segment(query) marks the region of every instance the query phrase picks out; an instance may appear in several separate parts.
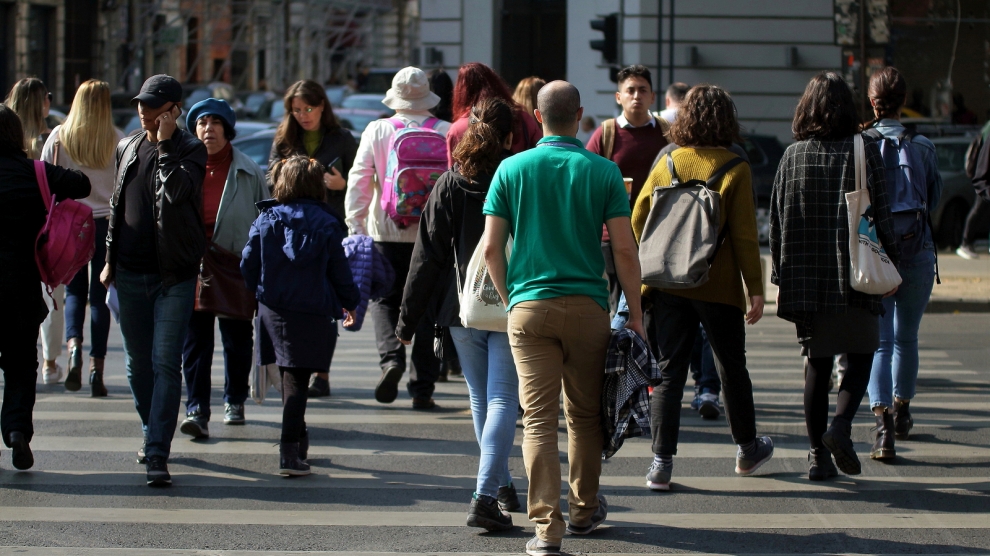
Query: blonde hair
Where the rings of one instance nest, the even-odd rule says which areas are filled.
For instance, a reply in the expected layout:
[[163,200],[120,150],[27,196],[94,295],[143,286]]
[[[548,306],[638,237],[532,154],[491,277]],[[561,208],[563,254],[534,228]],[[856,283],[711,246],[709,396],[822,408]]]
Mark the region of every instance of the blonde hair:
[[536,76],[532,76],[523,79],[518,83],[513,95],[513,100],[518,104],[523,107],[526,112],[532,116],[534,111],[537,107],[537,96],[540,90],[546,83],[542,78]]
[[112,160],[117,141],[117,135],[113,125],[110,90],[108,82],[91,79],[83,83],[77,91],[65,122],[59,129],[59,141],[66,154],[81,166],[97,169],[107,168]]
[[5,100],[5,104],[17,114],[22,124],[24,135],[24,149],[31,159],[40,159],[43,143],[41,135],[49,131],[45,118],[45,110],[44,105],[48,91],[43,82],[36,78],[24,78],[15,83]]

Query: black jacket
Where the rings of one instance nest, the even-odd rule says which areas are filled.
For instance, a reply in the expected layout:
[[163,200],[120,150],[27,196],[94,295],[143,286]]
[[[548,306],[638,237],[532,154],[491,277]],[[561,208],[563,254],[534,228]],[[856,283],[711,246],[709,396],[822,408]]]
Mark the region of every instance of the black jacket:
[[[358,146],[357,142],[348,130],[339,127],[337,130],[326,134],[312,157],[324,165],[325,172],[330,173],[329,166],[335,159],[340,158],[343,169],[341,173],[345,181],[353,164]],[[346,188],[342,190],[327,190],[327,202],[334,211],[342,223],[346,214],[345,201]],[[277,145],[273,143],[269,160],[269,169],[271,169],[275,162],[285,157],[279,153]],[[300,147],[292,154],[306,155],[305,149],[301,145],[300,140]],[[269,188],[275,185],[269,179]]]
[[990,202],[990,141],[984,141],[979,152],[975,170],[972,178],[972,182],[977,194]]
[[[154,213],[156,223],[158,256],[162,284],[167,287],[197,276],[206,245],[206,237],[202,214],[202,191],[207,153],[205,145],[189,132],[177,129],[170,140],[158,142]],[[119,230],[118,222],[123,222],[124,203],[120,202],[124,184],[130,178],[129,173],[137,172],[137,147],[147,132],[141,130],[121,140],[118,144],[115,157],[115,185],[110,201],[112,210],[110,218],[106,260],[115,273],[116,267]]]
[[[0,302],[15,318],[9,325],[18,326],[27,318],[32,326],[37,326],[46,317],[47,308],[43,300],[40,285],[41,278],[34,257],[36,239],[46,219],[47,210],[41,196],[33,165],[34,161],[28,158],[23,151],[0,152]],[[79,171],[66,169],[46,163],[46,174],[51,192],[59,200],[67,198],[80,199],[88,196],[91,190],[89,178]]]
[[396,334],[402,339],[411,340],[419,322],[439,294],[443,298],[437,316],[437,324],[444,327],[461,326],[456,284],[453,272],[456,252],[457,273],[463,283],[469,261],[485,230],[484,202],[492,179],[491,175],[470,181],[455,170],[447,170],[438,180],[422,214],[408,275],[404,289]]

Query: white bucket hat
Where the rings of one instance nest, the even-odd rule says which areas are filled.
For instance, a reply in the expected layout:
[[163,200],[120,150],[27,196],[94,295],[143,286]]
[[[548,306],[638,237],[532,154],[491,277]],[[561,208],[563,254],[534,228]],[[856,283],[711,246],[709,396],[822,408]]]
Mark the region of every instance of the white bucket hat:
[[414,67],[406,67],[396,73],[392,81],[392,87],[387,91],[382,103],[394,110],[428,110],[434,107],[440,102],[440,98],[430,90],[429,81],[426,73],[421,69]]

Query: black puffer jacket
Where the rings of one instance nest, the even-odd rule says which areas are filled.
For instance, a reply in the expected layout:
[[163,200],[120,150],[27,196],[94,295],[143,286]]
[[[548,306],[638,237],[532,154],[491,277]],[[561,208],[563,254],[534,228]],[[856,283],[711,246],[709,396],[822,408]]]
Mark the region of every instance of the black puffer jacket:
[[[27,157],[23,151],[0,151],[0,304],[16,318],[9,323],[21,322],[21,318],[36,320],[33,325],[40,324],[44,319],[47,311],[39,284],[41,279],[34,257],[36,239],[46,220],[46,208],[39,189],[32,160]],[[46,163],[45,168],[50,190],[59,201],[67,198],[80,199],[88,196],[91,188],[88,177],[78,171],[66,169]]]
[[403,339],[411,340],[419,322],[439,294],[443,298],[437,317],[437,324],[444,327],[461,326],[456,284],[453,273],[456,249],[457,272],[463,282],[469,261],[485,230],[484,202],[493,176],[484,176],[472,181],[459,174],[456,169],[447,171],[439,178],[423,212],[408,274],[404,289],[396,335]]
[[[355,158],[358,146],[357,142],[348,130],[341,128],[325,134],[319,146],[311,157],[325,166],[325,172],[330,173],[329,166],[335,159],[340,158],[342,166],[342,177],[346,181],[350,170]],[[346,191],[346,187],[342,190],[327,190],[327,204],[335,211],[335,215],[343,223],[346,212],[344,203]],[[275,162],[284,157],[279,151],[278,146],[273,143],[269,160],[269,169],[271,169]],[[300,147],[291,154],[306,155],[305,149]],[[269,187],[274,187],[269,178]]]
[[[197,276],[206,245],[206,237],[202,215],[202,191],[207,153],[205,145],[192,134],[177,128],[171,139],[157,143],[158,161],[155,174],[156,178],[155,191],[156,200],[154,209],[159,265],[163,286],[171,286]],[[123,221],[124,204],[120,202],[124,184],[130,178],[129,173],[138,171],[137,148],[146,131],[140,131],[119,141],[115,156],[115,186],[110,200],[111,208],[106,261],[115,273],[119,231],[118,223]]]

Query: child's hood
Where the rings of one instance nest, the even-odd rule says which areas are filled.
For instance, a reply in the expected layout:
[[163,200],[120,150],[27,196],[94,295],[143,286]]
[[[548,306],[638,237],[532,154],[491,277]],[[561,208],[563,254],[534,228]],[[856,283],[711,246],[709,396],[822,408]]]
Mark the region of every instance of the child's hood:
[[318,201],[299,200],[284,204],[266,201],[258,206],[270,214],[273,220],[272,231],[277,236],[281,233],[282,250],[289,260],[297,264],[305,264],[323,255],[334,225],[333,218]]

